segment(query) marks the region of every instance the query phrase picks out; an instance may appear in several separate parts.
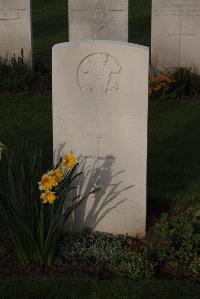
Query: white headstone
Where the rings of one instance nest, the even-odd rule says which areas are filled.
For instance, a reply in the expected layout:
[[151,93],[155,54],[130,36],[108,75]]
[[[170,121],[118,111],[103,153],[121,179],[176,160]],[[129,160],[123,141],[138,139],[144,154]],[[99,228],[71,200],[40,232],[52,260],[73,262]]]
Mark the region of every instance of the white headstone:
[[146,176],[147,154],[147,121],[148,99],[148,48],[123,42],[95,41],[87,41],[83,42],[74,42],[58,44],[53,47],[53,128],[54,152],[58,152],[62,144],[66,143],[61,152],[72,151],[77,156],[88,157],[87,162],[88,170],[93,164],[93,170],[83,183],[90,186],[95,182],[102,188],[95,196],[91,196],[80,208],[75,214],[73,221],[72,230],[79,230],[87,226],[99,231],[121,234],[138,235],[143,236],[145,232],[146,212]]
[[0,0],[0,55],[3,59],[8,60],[15,54],[16,59],[21,56],[22,48],[24,55],[24,60],[27,64],[32,65],[32,45],[31,22],[31,7],[30,0]]
[[98,40],[107,40],[128,41],[128,0],[68,0],[69,24],[69,41],[78,40],[87,40],[91,39]]
[[151,47],[152,54],[152,65],[155,70],[161,71],[168,68],[181,67],[193,67],[200,70],[200,0],[152,0],[152,49]]

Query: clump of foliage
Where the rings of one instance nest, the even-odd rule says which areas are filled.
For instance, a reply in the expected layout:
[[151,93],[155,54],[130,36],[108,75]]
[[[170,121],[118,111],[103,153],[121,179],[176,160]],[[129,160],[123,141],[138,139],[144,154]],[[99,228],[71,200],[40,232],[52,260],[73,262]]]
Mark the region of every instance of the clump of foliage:
[[175,81],[171,89],[174,94],[175,94],[177,98],[186,97],[199,97],[200,95],[200,74],[192,68],[191,68],[182,67],[174,69],[171,73]]
[[25,91],[29,90],[32,82],[33,76],[31,71],[29,67],[25,64],[24,60],[24,56],[23,49],[21,51],[21,56],[17,58],[16,58],[15,54],[10,60],[11,61],[4,61],[1,57],[0,60],[0,92],[14,92]]
[[68,260],[70,258],[79,258],[93,260],[100,262],[104,264],[108,270],[117,275],[129,278],[140,279],[146,279],[152,277],[154,272],[154,267],[152,263],[148,260],[146,252],[140,252],[136,250],[129,250],[129,246],[131,241],[129,237],[123,236],[116,236],[108,233],[92,232],[88,229],[82,233],[75,235],[70,234],[65,237],[64,243],[63,247],[61,251],[64,258]]
[[175,276],[180,276],[192,278],[196,279],[200,279],[200,208],[192,208],[183,213],[179,213],[178,215],[170,216],[167,214],[163,214],[159,222],[156,223],[152,231],[152,234],[150,238],[149,247],[151,252],[155,257],[159,263],[161,269],[164,269],[164,271]]
[[154,265],[149,259],[146,251],[142,252],[136,251],[127,251],[123,250],[123,251],[117,254],[113,255],[108,264],[108,267],[111,271],[119,276],[137,280],[138,279],[149,279],[153,277],[154,275],[154,270],[155,266]]
[[163,98],[168,97],[171,95],[172,90],[172,86],[174,86],[175,82],[173,75],[168,72],[161,72],[163,73],[155,74],[151,74],[150,79],[150,84],[149,95],[151,96],[158,97],[158,96]]
[[183,67],[179,67],[174,69],[167,72],[163,72],[156,74],[151,74],[150,79],[150,85],[149,94],[151,97],[168,98],[175,98],[200,97],[200,74],[196,70],[192,68]]
[[116,254],[121,252],[121,251],[128,243],[128,238],[124,236],[116,236],[107,233],[93,232],[89,229],[85,229],[83,233],[77,234],[68,234],[65,236],[63,248],[62,253],[65,258],[72,257],[77,257],[90,258],[95,259],[102,262],[106,262],[110,260],[110,257]]
[[65,155],[54,168],[43,175],[43,169],[42,165],[43,159],[42,152],[32,148],[31,144],[25,142],[15,150],[11,149],[6,150],[4,156],[4,166],[7,170],[7,175],[4,176],[6,189],[0,201],[0,214],[6,225],[12,240],[13,246],[18,257],[21,263],[25,265],[33,263],[43,266],[52,266],[58,252],[58,246],[67,218],[78,205],[87,198],[89,194],[97,191],[93,190],[88,194],[83,196],[76,196],[76,202],[71,195],[71,190],[76,188],[76,178],[82,174],[77,171],[78,165],[75,158],[70,154]]

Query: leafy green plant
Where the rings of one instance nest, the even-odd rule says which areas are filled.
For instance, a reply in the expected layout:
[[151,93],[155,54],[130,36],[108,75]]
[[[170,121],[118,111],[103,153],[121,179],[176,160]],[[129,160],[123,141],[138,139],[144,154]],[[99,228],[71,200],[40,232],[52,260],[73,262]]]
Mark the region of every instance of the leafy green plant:
[[97,189],[92,190],[91,192],[83,197],[78,196],[76,202],[68,193],[76,187],[74,185],[76,178],[82,174],[77,171],[78,167],[78,163],[67,169],[63,174],[61,181],[55,185],[54,192],[45,189],[44,175],[40,185],[44,187],[45,191],[41,195],[38,184],[42,174],[42,152],[33,150],[27,142],[14,150],[10,149],[5,152],[5,157],[7,172],[6,180],[7,186],[4,197],[0,199],[0,213],[6,225],[12,239],[14,248],[18,257],[22,264],[35,263],[44,266],[51,266],[57,254],[59,240],[63,231],[62,231],[68,217],[72,212],[78,206],[87,198],[89,194],[95,192]]
[[89,229],[85,229],[83,233],[77,234],[67,234],[63,241],[62,251],[62,255],[67,259],[70,257],[80,257],[84,258],[95,259],[102,262],[106,262],[110,260],[112,256],[121,251],[128,243],[128,238],[125,236],[116,236],[107,233],[93,232]]
[[192,273],[193,273],[193,277],[197,279],[199,279],[200,275],[200,255],[196,256],[195,257],[191,263],[189,267]]
[[0,60],[0,92],[9,92],[14,91],[12,92],[17,92],[21,90],[25,91],[29,89],[32,81],[32,73],[30,69],[24,62],[24,57],[23,48],[21,51],[21,56],[16,58],[15,54],[10,60],[11,61],[4,61],[1,57]]
[[200,269],[199,265],[200,257],[200,212],[199,208],[187,210],[187,213],[171,216],[164,214],[162,216],[160,222],[156,223],[153,229],[149,244],[149,247],[152,254],[155,255],[160,264],[166,268],[175,275],[177,274],[179,275],[197,278],[198,275],[200,279]]
[[115,274],[115,275],[133,279],[147,279],[153,276],[154,272],[154,267],[152,263],[148,260],[146,252],[142,252],[134,251],[128,249],[131,244],[131,239],[125,236],[121,235],[117,236],[110,234],[106,233],[94,232],[94,233],[89,230],[85,230],[83,233],[75,235],[70,234],[65,237],[64,243],[61,250],[63,257],[67,260],[71,257],[86,260],[94,260],[104,264],[108,270]]
[[145,252],[131,251],[132,252],[126,251],[122,251],[121,253],[115,254],[109,262],[108,264],[108,268],[113,272],[118,275],[121,276],[131,279],[139,280],[144,279],[149,279],[153,277],[154,275],[154,266],[152,262],[148,259],[146,251]]
[[195,69],[183,67],[179,67],[172,71],[172,75],[174,79],[175,83],[171,86],[171,91],[175,94],[177,98],[186,97],[196,97],[200,96],[200,75]]

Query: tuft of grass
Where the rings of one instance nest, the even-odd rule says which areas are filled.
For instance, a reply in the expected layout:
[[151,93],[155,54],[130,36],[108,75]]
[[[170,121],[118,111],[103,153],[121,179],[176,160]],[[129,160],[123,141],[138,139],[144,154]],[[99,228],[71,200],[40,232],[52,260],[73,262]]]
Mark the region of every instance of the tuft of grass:
[[13,56],[10,61],[4,61],[1,57],[0,60],[0,93],[5,92],[19,92],[19,91],[23,92],[27,91],[30,87],[32,82],[32,74],[31,69],[24,63],[24,59],[23,50],[22,48],[21,56],[17,57]]

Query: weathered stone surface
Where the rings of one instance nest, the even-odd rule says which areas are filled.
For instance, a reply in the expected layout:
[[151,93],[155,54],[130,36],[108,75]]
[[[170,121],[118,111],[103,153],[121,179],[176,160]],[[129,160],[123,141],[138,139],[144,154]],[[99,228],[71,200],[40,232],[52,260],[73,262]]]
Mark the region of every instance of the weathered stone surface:
[[193,67],[200,70],[200,0],[152,0],[152,65],[155,70],[164,70],[168,68],[181,67],[179,66],[188,67]]
[[91,39],[98,40],[109,40],[128,41],[128,0],[68,0],[69,22],[69,41],[78,40],[87,40]]
[[15,55],[17,59],[21,55],[22,47],[24,54],[24,61],[30,65],[32,65],[32,48],[31,13],[31,5],[30,0],[0,0],[0,55],[3,59],[8,60]]
[[61,145],[64,147],[59,152],[72,151],[77,156],[87,157],[85,169],[90,170],[83,184],[79,182],[80,186],[79,190],[90,190],[91,186],[95,183],[103,188],[95,196],[91,196],[75,213],[70,224],[72,230],[81,230],[85,225],[99,231],[143,236],[145,232],[146,210],[146,175],[147,153],[147,121],[148,99],[148,48],[122,42],[96,41],[87,41],[85,42],[74,42],[55,45],[53,49],[53,129],[54,149],[56,158]]

